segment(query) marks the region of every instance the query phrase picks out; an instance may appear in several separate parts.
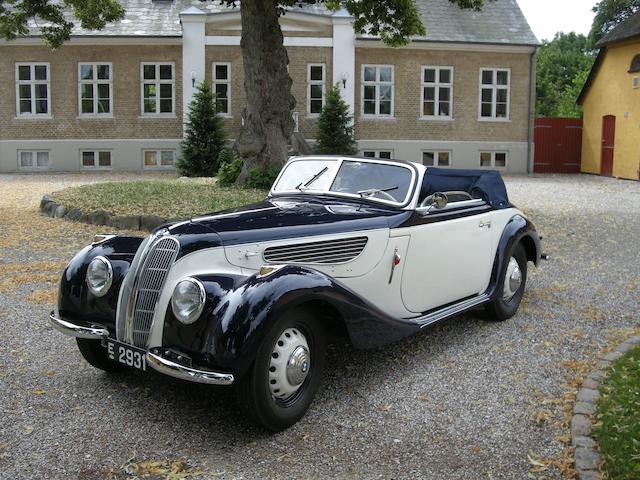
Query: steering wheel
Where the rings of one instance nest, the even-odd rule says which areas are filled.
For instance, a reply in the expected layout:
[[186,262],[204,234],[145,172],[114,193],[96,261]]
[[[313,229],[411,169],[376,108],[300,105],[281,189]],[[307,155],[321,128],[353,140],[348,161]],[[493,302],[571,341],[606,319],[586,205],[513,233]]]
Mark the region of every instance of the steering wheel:
[[376,191],[370,195],[368,196],[374,196],[379,195],[391,201],[396,202],[397,200],[392,195],[387,192],[383,191]]
[[432,205],[435,195],[439,193],[444,193],[447,197],[458,196],[464,196],[469,200],[473,200],[473,198],[468,192],[462,191],[451,191],[447,192],[437,192],[426,197],[419,203],[419,208],[423,208]]

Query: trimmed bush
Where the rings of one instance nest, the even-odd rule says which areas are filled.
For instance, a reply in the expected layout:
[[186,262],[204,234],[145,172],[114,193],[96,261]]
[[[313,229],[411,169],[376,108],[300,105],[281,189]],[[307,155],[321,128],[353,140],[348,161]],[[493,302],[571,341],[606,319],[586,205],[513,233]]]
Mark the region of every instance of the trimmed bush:
[[354,155],[357,151],[357,145],[354,134],[354,128],[352,122],[353,117],[349,113],[349,108],[345,101],[342,99],[339,86],[336,84],[328,91],[325,105],[322,110],[319,117],[317,143],[315,149],[317,153],[325,154],[346,155]]

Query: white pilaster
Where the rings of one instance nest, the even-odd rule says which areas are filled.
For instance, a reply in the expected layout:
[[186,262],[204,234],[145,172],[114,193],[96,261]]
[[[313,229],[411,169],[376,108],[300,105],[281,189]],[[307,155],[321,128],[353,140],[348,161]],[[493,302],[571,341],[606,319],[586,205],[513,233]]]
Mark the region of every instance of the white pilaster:
[[338,83],[340,87],[343,98],[349,106],[350,113],[354,116],[355,110],[355,33],[352,25],[353,19],[343,7],[332,15],[333,31],[333,76],[332,81],[334,85]]
[[196,90],[197,85],[205,80],[205,25],[207,16],[205,12],[197,8],[192,6],[180,13],[180,17],[183,31],[182,46],[182,73],[183,95],[183,120],[186,125],[188,111],[188,107]]

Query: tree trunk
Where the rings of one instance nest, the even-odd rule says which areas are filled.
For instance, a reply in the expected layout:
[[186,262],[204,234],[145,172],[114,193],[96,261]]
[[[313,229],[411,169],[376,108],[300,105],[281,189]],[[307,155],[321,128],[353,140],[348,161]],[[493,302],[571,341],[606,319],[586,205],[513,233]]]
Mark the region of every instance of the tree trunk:
[[243,114],[244,124],[234,147],[245,162],[237,183],[245,183],[249,169],[257,168],[263,169],[275,165],[280,166],[286,161],[288,140],[293,130],[294,124],[291,113],[296,101],[291,93],[292,81],[287,71],[288,55],[283,43],[283,36],[280,26],[276,0],[253,0],[240,2],[242,29],[241,45],[244,71],[244,87],[246,95],[246,104]]

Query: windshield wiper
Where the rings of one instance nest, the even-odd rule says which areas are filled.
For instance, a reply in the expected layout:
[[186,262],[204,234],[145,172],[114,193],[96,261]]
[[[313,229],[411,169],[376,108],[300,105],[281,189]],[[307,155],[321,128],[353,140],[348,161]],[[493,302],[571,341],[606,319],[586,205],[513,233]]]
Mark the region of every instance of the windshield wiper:
[[400,187],[396,186],[393,187],[376,189],[376,188],[372,189],[368,189],[355,192],[362,197],[366,196],[370,196],[380,192],[387,192],[391,191],[396,190]]
[[328,167],[325,166],[324,168],[314,175],[311,179],[306,182],[302,182],[295,187],[296,189],[301,191],[305,189],[321,176],[327,171],[328,171]]

